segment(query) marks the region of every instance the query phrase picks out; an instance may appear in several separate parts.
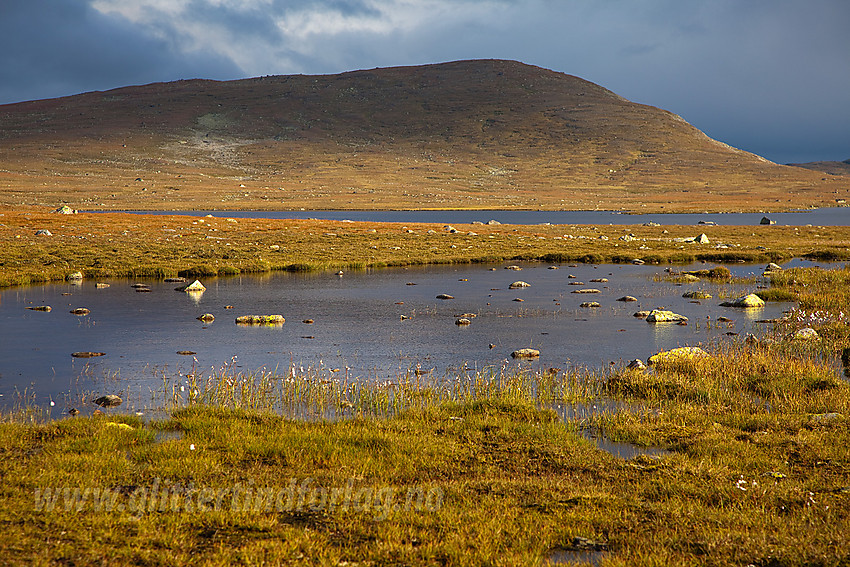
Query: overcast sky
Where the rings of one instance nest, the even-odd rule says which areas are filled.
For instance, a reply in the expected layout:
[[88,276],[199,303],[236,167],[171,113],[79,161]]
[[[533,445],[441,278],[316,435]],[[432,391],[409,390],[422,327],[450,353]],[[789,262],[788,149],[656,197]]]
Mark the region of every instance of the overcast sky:
[[583,77],[632,100],[673,111],[714,138],[781,163],[850,158],[850,0],[194,0],[0,0],[0,104],[155,82],[190,78],[231,79],[277,74],[321,74],[376,67],[423,64],[474,58],[511,59]]

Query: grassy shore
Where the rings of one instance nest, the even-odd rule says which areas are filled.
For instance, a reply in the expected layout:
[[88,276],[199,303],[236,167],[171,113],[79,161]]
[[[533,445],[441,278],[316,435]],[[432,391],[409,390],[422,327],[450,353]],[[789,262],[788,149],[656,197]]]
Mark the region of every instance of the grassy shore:
[[[194,277],[290,270],[345,269],[423,264],[516,261],[622,263],[640,259],[648,263],[689,263],[701,260],[716,262],[777,262],[801,256],[825,260],[850,259],[850,227],[684,226],[457,225],[452,233],[440,225],[388,223],[356,223],[336,221],[205,218],[124,214],[119,213],[60,215],[41,209],[0,210],[0,287],[60,280],[79,270],[87,278],[125,277],[129,278],[183,276]],[[708,237],[709,243],[682,242],[703,233]],[[52,236],[36,235],[38,230],[48,230]]]
[[[842,378],[839,361],[850,346],[847,312],[850,270],[791,269],[773,277],[774,287],[796,297],[800,305],[758,340],[709,349],[709,355],[668,360],[646,370],[616,368],[604,374],[576,370],[462,375],[446,381],[406,376],[391,384],[351,384],[317,373],[239,374],[227,367],[179,388],[174,384],[162,392],[166,418],[152,421],[118,413],[40,422],[34,409],[7,416],[0,426],[2,489],[0,552],[10,564],[211,564],[372,565],[395,564],[499,565],[544,564],[548,558],[613,565],[839,565],[850,563],[850,385]],[[583,435],[592,430],[619,441],[665,449],[661,455],[623,459],[603,451]],[[606,409],[576,420],[564,408],[605,402]],[[815,329],[820,339],[794,339],[794,333],[805,326]]]

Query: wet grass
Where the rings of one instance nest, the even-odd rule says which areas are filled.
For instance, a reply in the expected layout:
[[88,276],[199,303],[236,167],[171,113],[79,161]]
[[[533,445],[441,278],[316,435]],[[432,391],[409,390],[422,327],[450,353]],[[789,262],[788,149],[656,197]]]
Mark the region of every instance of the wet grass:
[[[772,278],[774,289],[796,294],[799,309],[754,340],[707,348],[709,356],[665,361],[642,371],[618,367],[603,374],[583,369],[463,372],[441,377],[411,372],[389,383],[350,381],[341,370],[292,367],[278,373],[238,373],[232,365],[163,382],[157,402],[168,414],[152,422],[118,412],[43,422],[34,408],[25,408],[0,422],[0,468],[3,480],[0,543],[4,561],[13,564],[327,564],[511,565],[543,563],[551,552],[598,550],[603,565],[840,565],[850,561],[850,390],[838,366],[848,336],[842,303],[850,270],[790,270]],[[667,449],[663,456],[623,459],[604,452],[580,433],[595,430],[614,440]],[[805,325],[816,329],[822,340],[796,341],[792,333]],[[599,408],[578,417],[558,409],[594,404]]]

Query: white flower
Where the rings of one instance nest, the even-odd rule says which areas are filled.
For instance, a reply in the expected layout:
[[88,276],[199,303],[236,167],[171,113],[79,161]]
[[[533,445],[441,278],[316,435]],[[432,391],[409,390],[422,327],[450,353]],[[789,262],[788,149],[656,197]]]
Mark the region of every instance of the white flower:
[[195,446],[194,444],[190,444],[189,448],[192,452],[193,451],[195,450]]

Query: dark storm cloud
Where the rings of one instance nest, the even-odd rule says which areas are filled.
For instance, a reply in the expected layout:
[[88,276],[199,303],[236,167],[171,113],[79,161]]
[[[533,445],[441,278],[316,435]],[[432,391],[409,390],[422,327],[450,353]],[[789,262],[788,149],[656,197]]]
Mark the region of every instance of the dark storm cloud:
[[780,162],[850,158],[850,115],[846,102],[850,84],[850,3],[845,0],[715,0],[708,2],[658,0],[352,0],[4,0],[0,8],[0,102],[48,97],[133,84],[196,77],[224,79],[271,74],[330,73],[380,66],[410,65],[471,58],[513,59],[579,76],[597,83],[629,99],[671,110],[717,139]]
[[197,77],[213,78],[238,76],[242,73],[232,62],[218,54],[202,53],[175,56],[172,42],[167,38],[157,37],[121,18],[105,15],[93,9],[83,0],[3,0],[0,6],[0,103],[59,96],[82,92],[157,81]]

